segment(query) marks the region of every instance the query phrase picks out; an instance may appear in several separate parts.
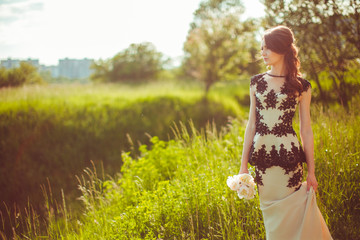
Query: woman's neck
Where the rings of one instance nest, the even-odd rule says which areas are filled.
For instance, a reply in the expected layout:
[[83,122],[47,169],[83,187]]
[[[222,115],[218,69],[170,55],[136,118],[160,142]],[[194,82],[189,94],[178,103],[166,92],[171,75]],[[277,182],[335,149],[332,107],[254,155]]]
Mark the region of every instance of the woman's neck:
[[269,73],[273,75],[280,76],[286,76],[287,72],[286,73],[285,65],[283,64],[278,64],[276,65],[272,65],[270,70]]

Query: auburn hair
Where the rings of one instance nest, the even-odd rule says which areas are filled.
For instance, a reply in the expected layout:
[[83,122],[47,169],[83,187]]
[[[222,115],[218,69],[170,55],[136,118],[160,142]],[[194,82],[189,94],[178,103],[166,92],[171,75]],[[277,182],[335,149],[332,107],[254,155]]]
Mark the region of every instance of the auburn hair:
[[300,61],[298,57],[298,49],[295,44],[295,39],[293,33],[291,29],[282,25],[266,30],[263,37],[264,42],[267,48],[279,54],[284,55],[284,61],[286,69],[287,74],[286,75],[286,80],[289,85],[291,92],[295,94],[296,92],[301,94],[303,87],[301,83],[298,78],[301,76],[300,69]]

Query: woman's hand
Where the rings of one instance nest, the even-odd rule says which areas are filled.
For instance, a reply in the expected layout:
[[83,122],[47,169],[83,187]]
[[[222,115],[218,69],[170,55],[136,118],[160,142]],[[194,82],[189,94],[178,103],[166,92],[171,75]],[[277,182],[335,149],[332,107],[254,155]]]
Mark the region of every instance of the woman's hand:
[[240,174],[246,173],[249,174],[249,172],[247,166],[245,167],[241,167],[239,173]]
[[307,180],[307,191],[309,191],[311,186],[313,187],[314,191],[316,191],[318,186],[318,182],[317,181],[314,173],[310,173],[309,175],[308,173]]

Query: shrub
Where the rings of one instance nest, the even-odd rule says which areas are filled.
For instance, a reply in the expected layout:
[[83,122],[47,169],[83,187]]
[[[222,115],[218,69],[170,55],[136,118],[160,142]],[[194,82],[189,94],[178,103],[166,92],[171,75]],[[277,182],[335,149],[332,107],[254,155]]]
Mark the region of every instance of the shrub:
[[26,83],[32,84],[35,83],[42,83],[43,81],[39,74],[38,73],[36,68],[30,64],[25,62],[21,62],[19,67],[10,69],[0,68],[0,88],[7,87],[13,87],[20,86]]

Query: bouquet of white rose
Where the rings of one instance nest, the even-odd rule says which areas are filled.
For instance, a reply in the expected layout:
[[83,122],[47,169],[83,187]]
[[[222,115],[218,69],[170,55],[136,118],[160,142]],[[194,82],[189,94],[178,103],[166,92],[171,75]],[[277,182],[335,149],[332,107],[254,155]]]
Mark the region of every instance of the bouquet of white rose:
[[254,197],[256,193],[255,189],[256,185],[253,178],[250,174],[244,173],[242,174],[231,176],[229,176],[227,180],[227,184],[231,190],[236,191],[240,199],[244,198],[248,200],[253,198]]

